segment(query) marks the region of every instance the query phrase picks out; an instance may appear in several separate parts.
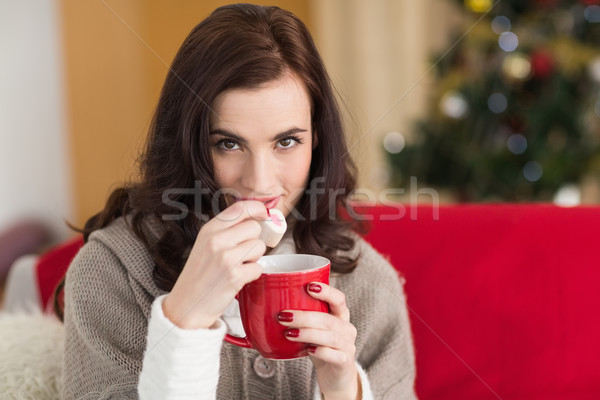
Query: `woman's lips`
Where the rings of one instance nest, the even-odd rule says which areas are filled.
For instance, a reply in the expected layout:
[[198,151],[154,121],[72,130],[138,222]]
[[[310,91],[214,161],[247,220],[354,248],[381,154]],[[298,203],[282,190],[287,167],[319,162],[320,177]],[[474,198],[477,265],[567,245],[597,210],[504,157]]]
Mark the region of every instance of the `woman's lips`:
[[266,198],[235,198],[235,202],[241,201],[245,201],[249,200],[258,201],[264,203],[268,210],[276,207],[281,197],[282,196],[276,196],[278,197]]

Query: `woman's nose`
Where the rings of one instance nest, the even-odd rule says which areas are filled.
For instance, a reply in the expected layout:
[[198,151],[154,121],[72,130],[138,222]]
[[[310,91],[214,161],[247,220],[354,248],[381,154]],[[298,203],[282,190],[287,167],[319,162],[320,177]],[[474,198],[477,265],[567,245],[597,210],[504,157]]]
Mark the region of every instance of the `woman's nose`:
[[252,192],[259,195],[275,195],[276,177],[273,161],[269,155],[264,153],[260,154],[255,153],[251,156],[246,168],[243,172],[243,185]]

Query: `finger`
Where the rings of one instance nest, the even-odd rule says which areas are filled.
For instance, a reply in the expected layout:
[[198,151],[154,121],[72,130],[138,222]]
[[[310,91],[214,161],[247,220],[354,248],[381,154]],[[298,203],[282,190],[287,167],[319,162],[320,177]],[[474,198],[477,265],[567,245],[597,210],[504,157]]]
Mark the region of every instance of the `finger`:
[[215,240],[229,245],[227,247],[236,245],[248,240],[258,239],[261,233],[261,224],[257,221],[252,219],[248,219],[215,233],[211,240]]
[[230,251],[226,252],[224,263],[228,266],[227,270],[222,270],[222,276],[227,278],[235,289],[236,293],[246,284],[257,279],[261,276],[263,267],[256,262],[264,253],[266,249],[264,242],[257,240],[248,241],[243,243]]
[[348,354],[340,350],[335,349],[327,347],[311,345],[308,348],[309,353],[309,357],[318,359],[326,363],[341,366],[345,365],[350,362]]
[[310,343],[319,346],[329,347],[335,349],[341,350],[346,352],[350,351],[354,351],[354,341],[346,334],[342,332],[325,330],[310,328],[299,329],[295,328],[289,328],[284,331],[284,334],[288,340],[296,342]]
[[284,326],[302,329],[303,328],[313,328],[325,330],[340,331],[344,330],[350,324],[333,315],[324,312],[312,311],[290,310],[282,310],[278,315],[278,320],[280,324]]
[[[262,272],[262,266],[257,263],[258,259],[263,255],[266,250],[266,246],[263,241],[257,239],[246,241],[235,247],[219,253],[209,261],[214,265],[220,266],[213,279],[216,285],[220,282],[228,282],[239,290],[247,282],[258,278]],[[210,269],[200,269],[200,275],[209,274]],[[250,271],[248,276],[245,271]]]
[[259,278],[262,273],[262,266],[257,263],[248,263],[235,266],[226,271],[223,271],[219,276],[215,278],[211,286],[211,290],[231,290],[231,294],[232,296],[239,292],[246,284]]
[[220,221],[224,228],[230,227],[241,221],[246,219],[265,220],[269,219],[266,206],[261,202],[253,200],[246,200],[237,202],[228,207],[220,213],[216,215],[213,220]]
[[346,302],[346,297],[344,293],[339,290],[321,282],[312,282],[307,285],[307,290],[310,295],[315,298],[324,301],[328,303],[330,308],[331,314],[340,318],[345,321],[350,321],[350,314]]
[[225,264],[231,267],[248,263],[253,263],[257,262],[259,258],[263,256],[266,250],[266,246],[262,240],[258,239],[251,240],[248,240],[241,243],[234,247],[227,250],[223,253],[223,260]]
[[241,290],[244,285],[257,279],[261,276],[263,268],[260,264],[256,263],[246,263],[237,267],[236,268],[236,275],[238,279],[237,291]]
[[211,232],[201,231],[202,235],[199,234],[194,245],[193,252],[196,256],[202,254],[219,254],[230,250],[238,246],[242,243],[249,240],[258,240],[261,230],[260,224],[254,220],[247,220],[236,225],[232,226],[227,229]]

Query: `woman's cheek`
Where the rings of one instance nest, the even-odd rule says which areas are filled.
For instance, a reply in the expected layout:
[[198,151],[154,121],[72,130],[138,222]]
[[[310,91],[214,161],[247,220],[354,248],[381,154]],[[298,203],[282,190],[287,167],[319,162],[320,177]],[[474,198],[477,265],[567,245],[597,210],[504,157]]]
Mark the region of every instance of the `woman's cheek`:
[[215,177],[215,181],[219,188],[224,189],[228,188],[233,189],[235,188],[235,184],[238,179],[236,176],[239,172],[237,171],[243,171],[244,167],[240,165],[233,157],[229,157],[229,158],[217,155],[216,157],[213,157],[213,161]]

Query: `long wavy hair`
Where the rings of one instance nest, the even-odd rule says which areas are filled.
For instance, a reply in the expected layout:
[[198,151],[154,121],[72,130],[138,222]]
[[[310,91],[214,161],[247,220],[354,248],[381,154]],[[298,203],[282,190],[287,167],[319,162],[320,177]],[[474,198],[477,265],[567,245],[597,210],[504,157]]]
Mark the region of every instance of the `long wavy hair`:
[[[209,124],[215,98],[225,90],[237,88],[252,88],[277,79],[290,70],[301,78],[309,92],[312,104],[312,128],[319,141],[312,154],[309,182],[318,183],[319,190],[309,196],[304,192],[295,209],[300,216],[295,223],[293,236],[298,252],[321,255],[331,259],[333,271],[345,273],[355,269],[358,260],[343,254],[354,247],[355,238],[348,231],[358,228],[350,221],[340,217],[339,210],[345,208],[348,195],[356,188],[356,169],[349,155],[338,107],[324,64],[306,27],[294,14],[279,8],[245,4],[220,7],[193,29],[181,46],[167,75],[149,131],[145,150],[140,160],[140,181],[114,190],[102,211],[89,219],[82,231],[86,241],[92,232],[107,226],[118,217],[128,215],[134,232],[145,244],[155,263],[153,274],[156,285],[166,291],[171,290],[183,267],[203,221],[197,217],[212,208],[213,200],[219,191],[215,181],[209,139]],[[165,229],[162,237],[152,242],[143,228],[146,217],[154,217]],[[174,203],[184,206],[189,212],[181,214],[181,218],[164,218],[173,214]],[[179,189],[199,186],[205,190],[198,202],[199,194]],[[219,211],[226,206],[220,200]],[[165,193],[169,193],[168,201],[163,200]]]

